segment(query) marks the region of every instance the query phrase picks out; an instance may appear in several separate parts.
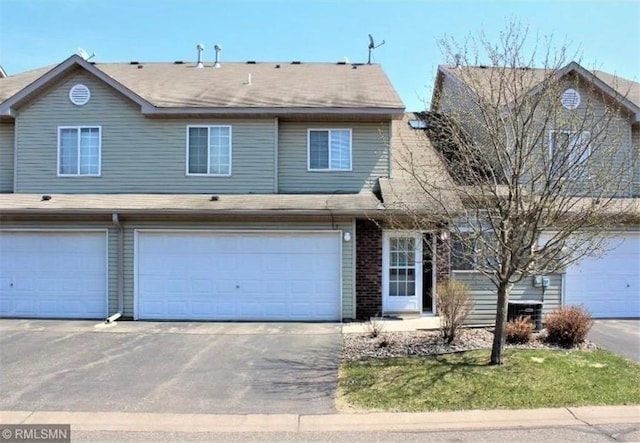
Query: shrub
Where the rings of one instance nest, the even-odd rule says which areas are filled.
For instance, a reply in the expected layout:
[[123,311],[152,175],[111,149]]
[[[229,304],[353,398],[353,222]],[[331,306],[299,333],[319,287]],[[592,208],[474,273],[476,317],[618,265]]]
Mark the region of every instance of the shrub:
[[368,336],[372,338],[375,338],[381,335],[385,330],[385,323],[378,317],[370,318],[366,324],[365,328]]
[[534,329],[534,325],[530,317],[521,315],[514,320],[507,322],[505,332],[505,338],[508,343],[515,344],[523,344],[529,342]]
[[571,347],[584,341],[593,324],[591,316],[584,308],[577,306],[565,306],[557,309],[548,314],[545,319],[545,324],[547,335],[547,341],[566,347]]
[[441,322],[440,329],[443,339],[448,343],[453,342],[457,336],[461,328],[473,309],[474,304],[467,285],[463,282],[454,280],[448,280],[437,285],[436,292],[437,307]]

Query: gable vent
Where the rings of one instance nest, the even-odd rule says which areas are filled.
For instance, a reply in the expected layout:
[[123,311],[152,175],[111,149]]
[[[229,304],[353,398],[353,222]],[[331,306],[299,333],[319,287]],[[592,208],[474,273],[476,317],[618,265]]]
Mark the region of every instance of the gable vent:
[[580,104],[580,94],[574,89],[570,88],[563,92],[561,98],[561,102],[563,106],[567,109],[572,110],[577,108]]
[[76,84],[70,89],[69,94],[69,98],[71,102],[75,105],[81,106],[86,104],[90,99],[90,91],[88,87],[82,84]]

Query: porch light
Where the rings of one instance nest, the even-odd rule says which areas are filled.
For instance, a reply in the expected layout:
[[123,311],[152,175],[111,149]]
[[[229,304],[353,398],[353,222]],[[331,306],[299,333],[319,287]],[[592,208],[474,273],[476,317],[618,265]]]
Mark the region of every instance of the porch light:
[[343,236],[343,240],[346,242],[352,241],[351,240],[351,233],[349,232],[344,232]]
[[449,238],[449,232],[447,231],[441,231],[439,237],[442,242],[447,241]]

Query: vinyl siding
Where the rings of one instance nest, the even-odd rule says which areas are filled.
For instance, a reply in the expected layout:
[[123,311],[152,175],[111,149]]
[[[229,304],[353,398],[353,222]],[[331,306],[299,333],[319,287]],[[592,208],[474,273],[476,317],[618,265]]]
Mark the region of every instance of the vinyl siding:
[[14,182],[14,149],[15,145],[14,140],[14,122],[0,122],[0,193],[9,193],[13,192]]
[[[247,222],[198,222],[176,223],[149,221],[143,222],[130,222],[125,224],[125,240],[124,263],[125,272],[124,289],[125,300],[124,313],[125,317],[133,317],[134,309],[134,252],[135,248],[134,233],[136,229],[150,229],[183,230],[195,229],[212,231],[219,230],[247,231],[256,230],[347,230],[352,232],[352,220],[332,223],[326,222],[307,223],[301,222],[282,222],[278,223],[266,222],[257,223]],[[354,317],[353,257],[353,249],[350,243],[342,242],[342,262],[341,266],[342,278],[342,315],[345,319]]]
[[117,256],[118,230],[111,224],[100,222],[87,222],[83,223],[75,222],[56,222],[30,221],[28,222],[2,222],[1,229],[6,230],[14,230],[16,229],[26,231],[31,230],[48,231],[58,231],[62,230],[71,232],[75,230],[107,230],[108,254],[107,264],[108,268],[108,273],[107,288],[109,301],[108,306],[108,311],[109,315],[117,312],[117,303],[118,299],[117,290]]
[[[474,310],[465,323],[474,326],[489,325],[495,323],[495,313],[497,305],[497,291],[495,287],[487,278],[476,272],[458,271],[453,271],[453,279],[465,282],[469,287],[475,303]],[[553,310],[561,305],[562,283],[562,274],[555,274],[550,276],[550,285],[545,290],[544,296],[543,315]],[[510,300],[528,300],[543,301],[542,288],[537,287],[533,287],[531,278],[527,278],[514,286],[510,295]]]
[[[639,187],[640,178],[634,178],[631,168],[627,167],[633,160],[630,119],[620,112],[612,117],[603,137],[598,140],[600,155],[594,152],[591,162],[591,173],[598,184],[612,184],[611,194],[629,198]],[[600,130],[595,128],[612,104],[602,99],[600,95],[581,85],[586,84],[584,79],[577,80],[569,75],[558,84],[560,92],[569,88],[577,90],[581,97],[580,106],[574,110],[566,110],[560,106],[555,127],[550,123],[548,129],[563,130],[576,130],[577,127],[595,134]],[[468,97],[468,91],[456,81],[448,76],[444,76],[439,104],[437,111],[449,114],[470,134],[481,144],[485,135],[476,102]],[[548,156],[549,131],[543,137],[538,155]],[[609,181],[606,177],[620,176],[621,171],[624,175],[623,185],[614,184],[616,180]],[[585,182],[575,181],[576,185],[585,188]],[[635,176],[640,176],[640,169],[636,168]],[[570,189],[581,191],[580,187]],[[534,154],[531,159],[539,159]],[[592,122],[592,127],[587,123]],[[542,121],[541,115],[538,120]]]
[[[376,185],[377,178],[389,176],[389,122],[290,122],[281,120],[278,133],[279,144],[278,167],[278,174],[279,192],[284,193],[311,192],[327,193],[334,192],[358,192],[363,189],[370,189]],[[308,129],[337,129],[349,127],[352,131],[352,171],[333,172],[308,171]]]
[[[275,165],[274,148],[276,127],[272,119],[145,118],[137,106],[98,80],[83,72],[74,72],[18,111],[17,141],[19,145],[16,192],[27,193],[219,193],[274,193]],[[228,177],[186,176],[186,143],[187,125],[219,124],[232,126],[232,175]],[[100,177],[57,177],[57,126],[72,126],[93,125],[102,127],[102,168]],[[68,99],[69,88],[78,83],[86,84],[91,92],[90,102],[83,106],[75,106]]]
[[632,128],[631,132],[632,142],[632,147],[634,167],[634,180],[633,197],[640,197],[640,124],[635,124]]

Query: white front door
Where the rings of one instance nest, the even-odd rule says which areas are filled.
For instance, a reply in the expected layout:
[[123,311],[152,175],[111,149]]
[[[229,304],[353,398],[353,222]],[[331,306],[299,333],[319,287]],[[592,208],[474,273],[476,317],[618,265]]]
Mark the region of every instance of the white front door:
[[422,233],[400,232],[385,232],[383,238],[383,312],[420,311],[422,294]]

